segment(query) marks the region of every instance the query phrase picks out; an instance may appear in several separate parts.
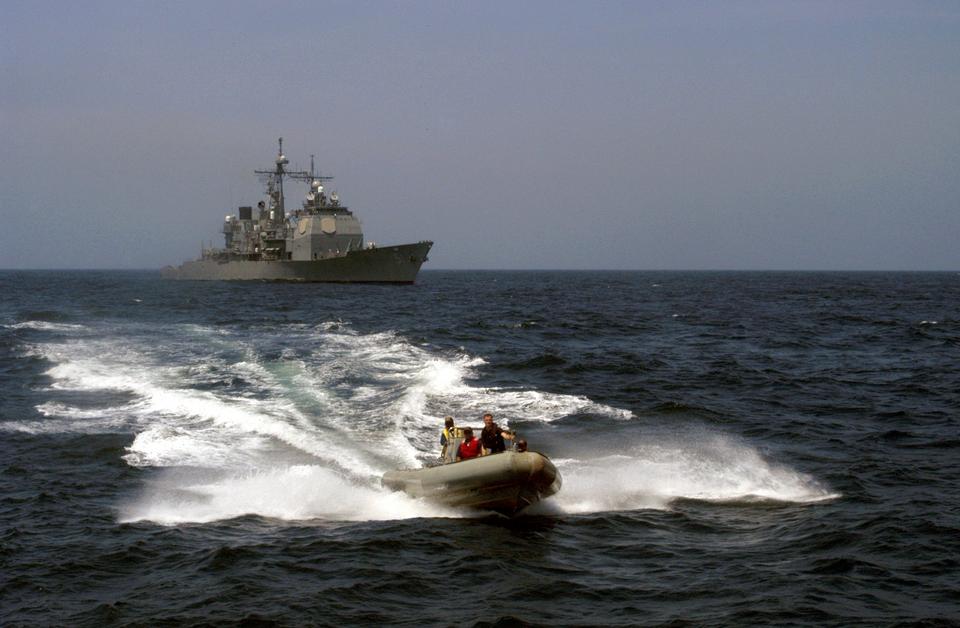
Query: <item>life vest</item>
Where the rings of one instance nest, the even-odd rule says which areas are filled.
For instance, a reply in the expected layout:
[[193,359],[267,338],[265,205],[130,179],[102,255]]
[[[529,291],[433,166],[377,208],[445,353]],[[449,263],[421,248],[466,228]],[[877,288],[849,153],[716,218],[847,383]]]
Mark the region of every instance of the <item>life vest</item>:
[[476,458],[480,453],[480,448],[481,444],[478,438],[474,438],[469,441],[465,441],[461,443],[458,451],[460,459]]
[[455,426],[450,428],[446,427],[442,430],[441,437],[441,444],[450,443],[452,439],[459,438],[463,438],[463,428],[457,427]]

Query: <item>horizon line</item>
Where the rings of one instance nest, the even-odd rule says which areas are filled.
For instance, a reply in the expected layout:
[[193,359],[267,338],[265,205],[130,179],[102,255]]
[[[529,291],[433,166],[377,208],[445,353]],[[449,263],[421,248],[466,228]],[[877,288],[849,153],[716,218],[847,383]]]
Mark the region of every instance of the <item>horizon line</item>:
[[[420,272],[706,272],[772,272],[795,273],[876,273],[880,272],[899,273],[947,273],[960,272],[960,268],[956,269],[881,269],[811,268],[790,269],[776,268],[556,268],[540,267],[518,268],[435,268],[421,269]],[[107,271],[118,272],[161,272],[159,267],[79,267],[73,268],[41,267],[21,268],[0,268],[0,272],[103,272]]]

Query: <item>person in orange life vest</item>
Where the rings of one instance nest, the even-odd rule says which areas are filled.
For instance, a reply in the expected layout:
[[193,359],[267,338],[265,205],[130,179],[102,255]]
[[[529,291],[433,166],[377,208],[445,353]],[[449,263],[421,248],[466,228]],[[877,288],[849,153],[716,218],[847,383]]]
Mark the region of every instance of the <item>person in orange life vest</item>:
[[472,429],[468,427],[464,429],[464,439],[459,447],[456,458],[457,461],[469,459],[477,457],[481,454],[481,445],[479,439],[474,438]]

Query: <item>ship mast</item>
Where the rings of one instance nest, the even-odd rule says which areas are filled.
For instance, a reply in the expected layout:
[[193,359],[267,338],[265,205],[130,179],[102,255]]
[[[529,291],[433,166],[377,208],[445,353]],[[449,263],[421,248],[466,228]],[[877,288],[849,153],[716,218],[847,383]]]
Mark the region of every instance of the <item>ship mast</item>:
[[332,180],[334,177],[315,175],[315,167],[314,163],[315,155],[311,153],[310,158],[310,168],[309,172],[303,171],[288,173],[290,179],[305,181],[312,184],[313,182],[318,181]]
[[335,177],[329,176],[323,176],[316,172],[314,161],[315,156],[311,153],[310,172],[305,171],[288,173],[288,177],[292,179],[307,182],[309,186],[309,192],[307,196],[308,205],[318,208],[321,206],[321,198],[324,189],[322,184],[327,181],[331,181]]
[[268,192],[273,202],[274,218],[275,223],[284,223],[286,219],[284,194],[283,189],[283,181],[285,177],[302,178],[311,174],[301,171],[287,172],[286,167],[289,162],[288,158],[284,155],[282,146],[283,138],[279,137],[278,142],[279,147],[274,170],[255,170],[256,173],[266,180]]

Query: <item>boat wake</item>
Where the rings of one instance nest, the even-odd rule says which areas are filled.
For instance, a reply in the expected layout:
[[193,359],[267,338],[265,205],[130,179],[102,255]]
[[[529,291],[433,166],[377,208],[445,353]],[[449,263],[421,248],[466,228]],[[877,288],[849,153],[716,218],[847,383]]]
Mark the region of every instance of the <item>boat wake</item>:
[[808,475],[769,461],[754,447],[723,434],[705,434],[697,430],[689,430],[681,442],[673,439],[657,439],[637,446],[622,454],[590,456],[555,461],[564,476],[564,488],[552,505],[564,513],[586,513],[643,509],[667,509],[678,499],[726,503],[814,503],[839,497]]
[[[441,352],[417,345],[392,332],[363,334],[340,322],[286,326],[281,330],[255,333],[192,325],[60,329],[55,341],[30,345],[25,352],[49,362],[47,400],[36,407],[38,417],[0,423],[0,429],[26,432],[133,433],[123,459],[133,467],[154,469],[141,496],[119,507],[121,521],[147,520],[163,524],[216,521],[250,514],[285,520],[323,519],[348,521],[472,515],[426,503],[380,488],[379,478],[386,470],[419,466],[436,456],[438,427],[447,413],[467,421],[492,408],[501,422],[547,423],[573,415],[589,415],[629,424],[633,413],[577,396],[476,386],[472,382],[483,359],[463,352]],[[630,451],[598,456],[586,451],[556,462],[564,476],[564,491],[550,500],[558,511],[575,513],[667,507],[677,498],[729,501],[757,499],[806,503],[833,496],[807,476],[765,461],[755,449],[720,435],[694,445],[647,442]]]
[[401,492],[394,492],[356,482],[322,466],[305,464],[280,467],[259,471],[220,473],[200,469],[164,470],[142,495],[132,503],[122,506],[120,514],[120,522],[149,521],[165,525],[188,523],[205,523],[251,515],[286,521],[353,521],[392,520],[425,517],[455,517],[472,516],[466,512],[411,498]]

